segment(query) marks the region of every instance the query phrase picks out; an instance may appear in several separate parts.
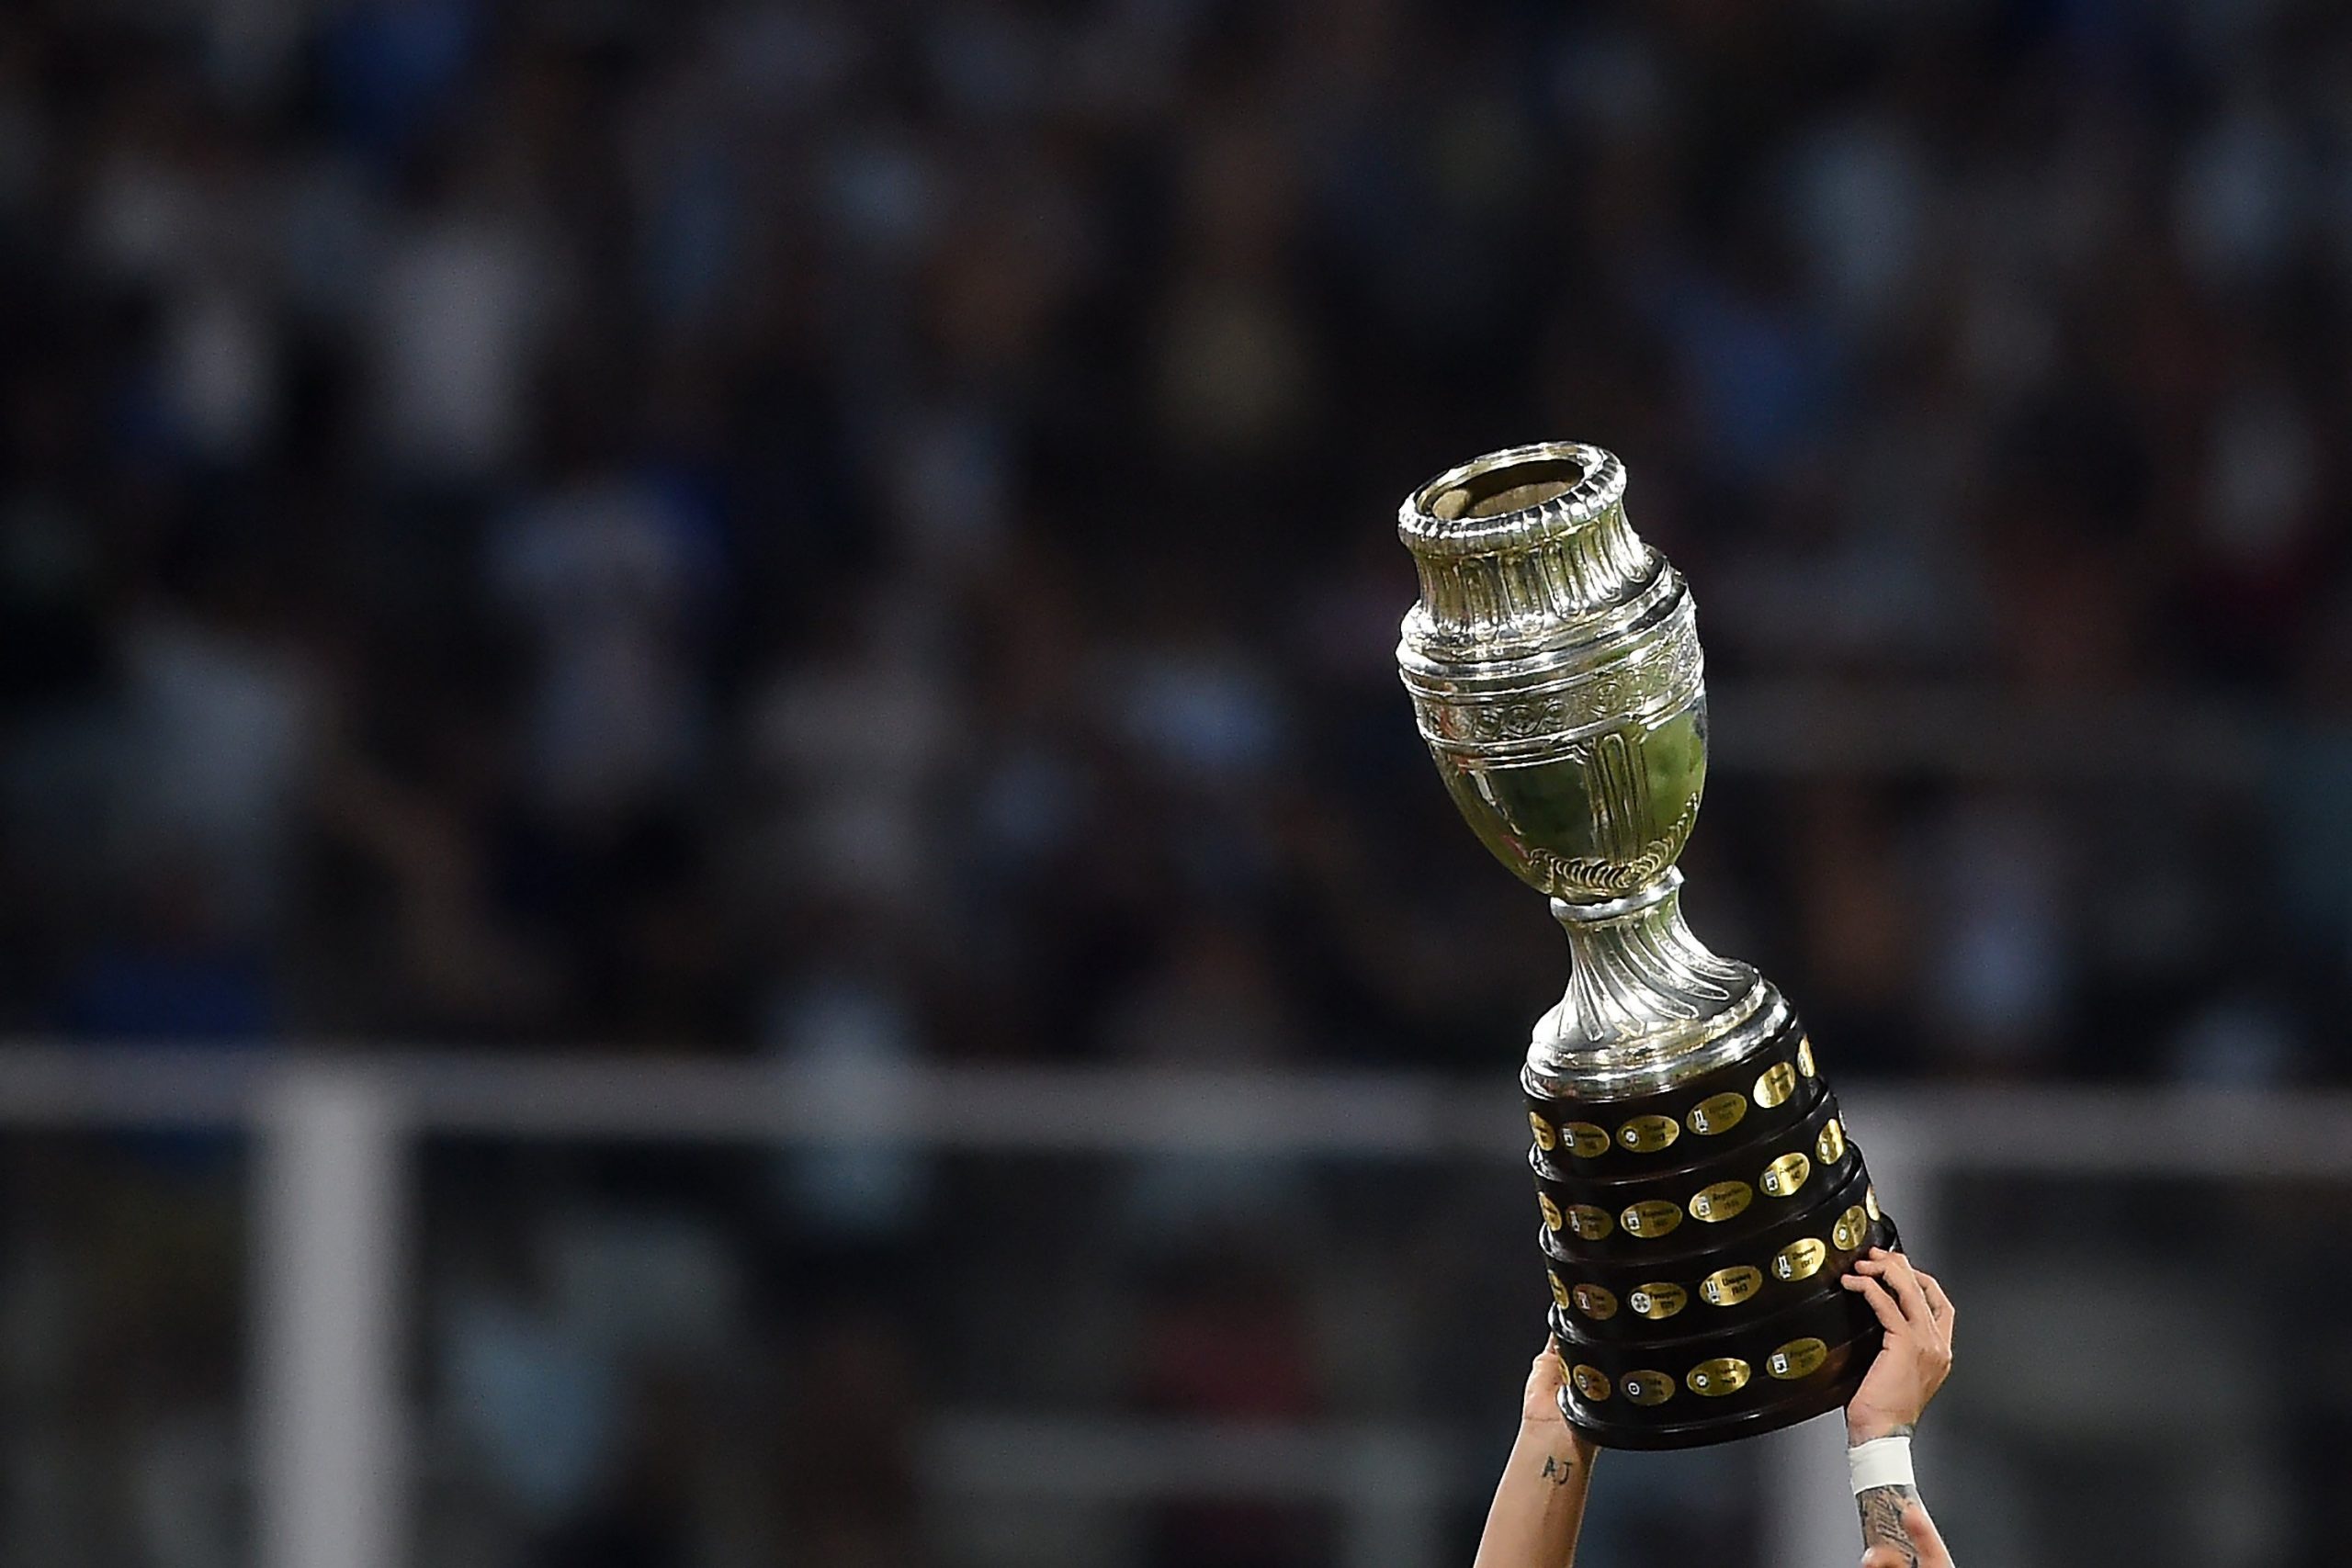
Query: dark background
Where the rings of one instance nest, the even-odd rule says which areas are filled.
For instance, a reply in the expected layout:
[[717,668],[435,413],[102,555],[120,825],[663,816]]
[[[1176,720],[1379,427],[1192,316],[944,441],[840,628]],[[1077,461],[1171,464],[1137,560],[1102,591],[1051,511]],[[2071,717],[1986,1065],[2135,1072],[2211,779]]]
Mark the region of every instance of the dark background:
[[[1498,1085],[1563,976],[1557,933],[1451,818],[1395,683],[1390,650],[1413,581],[1392,516],[1410,487],[1479,451],[1553,436],[1605,445],[1628,464],[1633,518],[1695,586],[1718,725],[1716,786],[1686,862],[1694,924],[1795,996],[1840,1078],[2295,1087],[2342,1082],[2352,919],[2352,591],[2344,533],[2352,259],[2352,17],[2297,0],[1554,5],[1381,0],[622,3],[618,0],[17,0],[0,39],[0,1029],[46,1040],[682,1055],[879,1066],[937,1062],[1424,1069]],[[742,1281],[708,1332],[845,1408],[899,1407],[924,1377],[939,1176],[911,1164],[438,1146],[427,1164],[426,1398],[514,1397],[521,1428],[640,1363],[603,1348],[563,1363],[532,1235],[653,1210]],[[99,1518],[169,1426],[235,1421],[238,1150],[26,1136],[11,1145],[18,1292],[149,1303],[62,1328],[19,1307],[20,1454],[75,1412],[60,1517]],[[1302,1296],[1314,1231],[1274,1175],[1191,1172],[1090,1214],[1114,1232],[1208,1215],[1177,1285],[1136,1264],[1134,1313],[1110,1301],[1067,1392],[1132,1406],[1283,1415],[1347,1404]],[[609,1453],[665,1451],[662,1380],[601,1447],[537,1478],[483,1478],[486,1564],[684,1563],[693,1507],[632,1504]],[[1053,1368],[1088,1254],[1018,1274],[967,1236],[960,1292],[998,1301],[970,1355]],[[887,1457],[873,1487],[794,1481],[804,1562],[910,1561]],[[1136,1562],[1322,1563],[1315,1534],[1175,1521]],[[1030,1167],[990,1175],[993,1235],[1049,1226],[1075,1176]],[[117,1562],[198,1567],[116,1514]],[[1368,1247],[1356,1295],[1396,1288],[1397,1256]]]

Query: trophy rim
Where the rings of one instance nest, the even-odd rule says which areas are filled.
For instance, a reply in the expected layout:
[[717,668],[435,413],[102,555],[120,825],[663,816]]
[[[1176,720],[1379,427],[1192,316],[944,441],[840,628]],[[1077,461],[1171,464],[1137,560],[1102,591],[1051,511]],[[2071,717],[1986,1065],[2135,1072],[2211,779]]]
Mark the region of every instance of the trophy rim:
[[[1399,509],[1397,532],[1400,539],[1414,553],[1430,556],[1471,556],[1490,554],[1578,532],[1622,506],[1626,488],[1626,468],[1617,457],[1604,448],[1582,442],[1545,441],[1496,450],[1449,468],[1412,491]],[[1577,464],[1579,477],[1562,490],[1537,502],[1487,516],[1442,516],[1435,507],[1440,498],[1514,466],[1563,462]]]

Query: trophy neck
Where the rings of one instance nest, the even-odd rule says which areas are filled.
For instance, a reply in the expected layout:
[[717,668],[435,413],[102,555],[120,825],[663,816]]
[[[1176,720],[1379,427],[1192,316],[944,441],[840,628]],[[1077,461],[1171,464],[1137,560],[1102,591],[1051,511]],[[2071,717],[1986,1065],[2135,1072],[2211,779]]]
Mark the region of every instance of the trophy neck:
[[1551,907],[1566,931],[1573,962],[1566,995],[1539,1023],[1528,1063],[1531,1074],[1577,1093],[1605,1097],[1623,1086],[1668,1084],[1712,1063],[1717,1053],[1708,1049],[1758,1012],[1770,989],[1749,964],[1714,954],[1690,932],[1679,908],[1680,874],[1672,869],[1634,895],[1603,904],[1578,904],[1555,898]]
[[1397,533],[1415,558],[1421,596],[1408,621],[1407,637],[1425,656],[1489,660],[1521,651],[1581,641],[1599,632],[1613,612],[1657,582],[1662,562],[1630,525],[1624,512],[1625,470],[1613,456],[1594,446],[1555,442],[1501,451],[1450,470],[1416,491],[1400,509]]

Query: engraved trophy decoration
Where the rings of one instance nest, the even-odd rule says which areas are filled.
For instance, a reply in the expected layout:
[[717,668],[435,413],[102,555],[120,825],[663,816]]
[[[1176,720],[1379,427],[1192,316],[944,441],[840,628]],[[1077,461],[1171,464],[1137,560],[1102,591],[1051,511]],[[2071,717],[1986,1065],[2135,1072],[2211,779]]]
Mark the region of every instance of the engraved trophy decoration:
[[1680,575],[1626,521],[1624,468],[1611,454],[1585,445],[1547,444],[1500,451],[1446,472],[1411,494],[1399,511],[1399,536],[1416,558],[1421,599],[1405,617],[1397,660],[1420,729],[1457,807],[1487,848],[1523,881],[1550,897],[1572,955],[1566,995],[1537,1023],[1523,1074],[1555,1331],[1569,1374],[1561,1399],[1569,1420],[1605,1446],[1647,1450],[1694,1447],[1780,1428],[1845,1404],[1877,1350],[1880,1329],[1866,1304],[1838,1283],[1859,1252],[1898,1244],[1792,1007],[1751,965],[1710,953],[1684,924],[1676,861],[1697,818],[1707,761],[1706,708],[1692,600]]

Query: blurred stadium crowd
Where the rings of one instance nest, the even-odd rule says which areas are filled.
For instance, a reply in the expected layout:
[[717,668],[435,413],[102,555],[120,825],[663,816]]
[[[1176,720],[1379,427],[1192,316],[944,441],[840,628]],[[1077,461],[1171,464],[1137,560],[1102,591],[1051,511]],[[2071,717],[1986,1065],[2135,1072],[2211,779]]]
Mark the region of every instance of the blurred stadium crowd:
[[[0,35],[6,283],[7,1022],[80,1035],[639,1042],[653,1049],[1494,1065],[1557,978],[1543,917],[1466,852],[1417,754],[1388,656],[1411,578],[1387,523],[1407,488],[1471,452],[1555,432],[1604,441],[1628,457],[1638,520],[1699,584],[1716,675],[1865,676],[1903,697],[1962,682],[1997,701],[1946,718],[1958,767],[1817,766],[1787,790],[1723,790],[1695,850],[1698,915],[1826,1016],[1847,1059],[1936,1070],[2291,1071],[2310,1017],[2334,1012],[2352,938],[2340,812],[2346,664],[2340,337],[2352,252],[2352,38],[2325,6],[1813,6],[1814,28],[1727,4],[1594,10],[1399,3],[487,7],[455,0],[279,6],[187,4],[15,7]],[[2049,704],[2095,737],[2142,698],[2242,702],[2220,757],[2023,755],[1999,716]]]
[[[1566,963],[1540,904],[1481,857],[1429,773],[1390,662],[1413,579],[1390,522],[1409,487],[1480,450],[1554,435],[1596,441],[1627,459],[1635,522],[1694,582],[1721,726],[1718,784],[1687,860],[1695,926],[1794,995],[1843,1074],[2340,1080],[2352,909],[2352,596],[2341,521],[2352,476],[2352,17],[2301,0],[1521,3],[1411,0],[21,0],[0,12],[0,1026],[96,1041],[400,1041],[527,1051],[576,1043],[852,1064],[926,1060],[1410,1066],[1505,1077]],[[1279,1280],[1252,1277],[1166,1330],[1132,1394],[1207,1410],[1315,1401]],[[889,1162],[794,1167],[782,1210],[883,1249],[911,1247],[922,1186]],[[600,1385],[487,1306],[447,1341],[448,1375],[520,1400]],[[823,1362],[847,1407],[892,1409],[912,1353],[857,1320]],[[1186,1517],[1152,1562],[1310,1562],[1280,1530]],[[537,1517],[563,1518],[589,1473],[515,1425],[494,1430]],[[687,1561],[654,1527],[594,1530],[530,1562],[639,1565]],[[880,1502],[801,1561],[899,1563]],[[514,1258],[489,1221],[451,1246],[490,1280]]]

